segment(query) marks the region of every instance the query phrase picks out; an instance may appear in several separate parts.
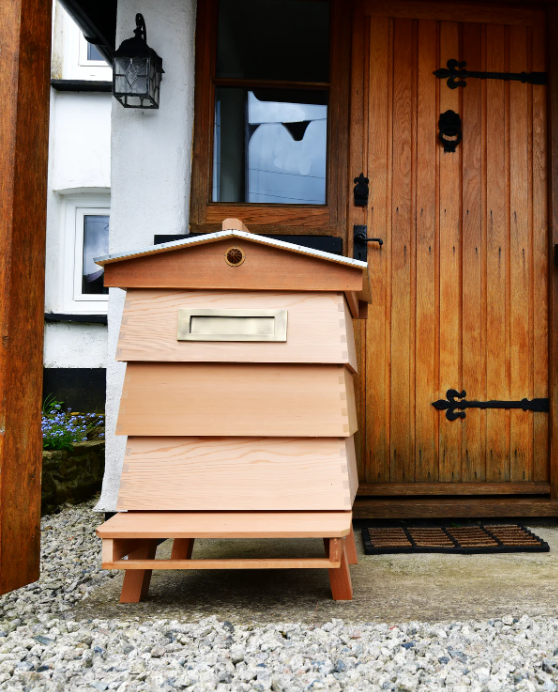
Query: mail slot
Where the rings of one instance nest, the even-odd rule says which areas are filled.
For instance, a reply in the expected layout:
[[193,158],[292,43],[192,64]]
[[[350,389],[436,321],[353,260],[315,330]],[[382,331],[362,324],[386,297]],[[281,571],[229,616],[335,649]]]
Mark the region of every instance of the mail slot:
[[178,309],[177,341],[252,341],[261,342],[266,341],[285,342],[287,338],[287,310],[253,310],[231,309],[226,310],[212,309]]

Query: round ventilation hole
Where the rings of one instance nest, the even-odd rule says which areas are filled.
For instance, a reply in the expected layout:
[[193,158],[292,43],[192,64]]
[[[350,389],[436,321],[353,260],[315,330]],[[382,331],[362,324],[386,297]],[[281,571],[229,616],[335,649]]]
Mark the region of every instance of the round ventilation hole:
[[245,260],[245,254],[240,248],[236,247],[232,247],[227,250],[225,256],[225,260],[228,265],[233,267],[237,267],[241,265]]

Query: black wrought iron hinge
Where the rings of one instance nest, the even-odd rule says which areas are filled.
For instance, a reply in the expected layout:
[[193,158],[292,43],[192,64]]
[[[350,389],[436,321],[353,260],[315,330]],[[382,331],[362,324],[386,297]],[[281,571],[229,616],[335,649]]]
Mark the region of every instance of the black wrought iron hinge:
[[[447,400],[439,400],[431,404],[438,410],[446,410],[446,419],[453,421],[459,418],[464,419],[466,415],[463,410],[469,408],[492,409],[519,409],[524,411],[545,412],[549,412],[549,400],[545,398],[538,398],[530,400],[525,398],[519,401],[498,401],[494,400],[482,402],[483,401],[468,401],[463,398],[467,395],[465,390],[459,392],[453,388],[446,391]],[[455,400],[460,398],[460,402]],[[461,410],[456,413],[456,409]]]
[[455,59],[451,59],[447,61],[447,67],[438,69],[432,73],[440,79],[447,79],[447,86],[452,89],[460,87],[466,87],[466,78],[491,79],[495,79],[509,81],[517,81],[537,85],[543,85],[547,83],[547,75],[543,72],[533,72],[509,73],[493,72],[471,71],[465,69],[467,64],[465,61],[461,62]]

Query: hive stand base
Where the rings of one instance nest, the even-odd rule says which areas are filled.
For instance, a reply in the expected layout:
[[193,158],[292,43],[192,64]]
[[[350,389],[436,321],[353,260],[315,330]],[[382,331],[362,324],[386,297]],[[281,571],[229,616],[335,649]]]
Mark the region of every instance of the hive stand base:
[[[138,512],[117,515],[98,528],[96,533],[102,538],[103,546],[102,566],[106,569],[124,569],[125,574],[120,603],[139,602],[147,596],[153,569],[266,569],[289,568],[328,568],[333,600],[352,600],[352,588],[349,565],[358,563],[350,512],[292,513],[154,513]],[[324,541],[326,558],[260,559],[191,559],[195,538],[236,538],[321,537]],[[156,551],[160,538],[174,538],[170,559],[156,559]]]
[[348,563],[349,565],[354,564],[358,564],[358,560],[355,539],[354,531],[352,523],[351,523],[349,536],[346,539],[346,543],[345,547],[347,555]]
[[[139,602],[147,596],[152,574],[152,570],[126,570],[120,599],[121,603]],[[143,559],[154,560],[155,558],[158,541],[154,539],[142,541],[140,546],[128,554],[128,559]]]

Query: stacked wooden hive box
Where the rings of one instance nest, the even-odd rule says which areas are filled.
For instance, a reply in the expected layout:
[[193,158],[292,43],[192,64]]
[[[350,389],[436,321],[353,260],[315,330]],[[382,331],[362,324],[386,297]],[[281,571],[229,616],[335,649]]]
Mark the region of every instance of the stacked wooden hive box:
[[[226,220],[223,231],[97,260],[105,268],[105,285],[128,290],[116,358],[127,363],[116,434],[128,436],[118,499],[119,512],[97,530],[103,541],[103,567],[126,569],[121,602],[137,601],[146,595],[152,569],[255,568],[315,567],[328,569],[334,599],[351,599],[352,593],[348,563],[356,561],[351,510],[358,486],[354,441],[357,424],[353,378],[357,367],[352,318],[363,316],[370,293],[366,263],[251,234],[237,220]],[[322,537],[326,548],[324,558],[199,560],[191,558],[194,539],[205,537]],[[159,539],[175,539],[170,560],[154,559]]]

